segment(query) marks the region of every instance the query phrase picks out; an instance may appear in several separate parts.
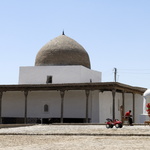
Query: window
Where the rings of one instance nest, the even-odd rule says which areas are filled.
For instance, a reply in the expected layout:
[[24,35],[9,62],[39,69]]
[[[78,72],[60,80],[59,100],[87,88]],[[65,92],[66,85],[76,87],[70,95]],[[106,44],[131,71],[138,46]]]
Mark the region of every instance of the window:
[[44,112],[48,112],[49,111],[49,107],[46,103],[44,106]]
[[52,83],[52,76],[47,76],[47,80],[46,83]]

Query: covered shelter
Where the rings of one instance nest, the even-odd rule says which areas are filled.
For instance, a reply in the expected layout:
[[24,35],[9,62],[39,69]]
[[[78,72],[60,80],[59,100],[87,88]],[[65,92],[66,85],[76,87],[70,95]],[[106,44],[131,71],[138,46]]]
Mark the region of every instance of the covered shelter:
[[[95,91],[103,92],[101,93],[108,91],[112,93],[112,100],[111,98],[112,104],[112,116],[111,116],[114,120],[116,117],[115,113],[116,99],[116,93],[121,93],[122,95],[122,101],[123,111],[125,108],[125,101],[126,101],[125,97],[125,93],[131,93],[132,95],[132,101],[133,119],[134,121],[135,115],[135,107],[136,109],[135,102],[135,95],[137,94],[142,95],[145,90],[145,88],[134,87],[116,82],[103,82],[99,83],[77,83],[57,84],[33,84],[27,85],[29,84],[19,85],[0,85],[0,122],[2,123],[3,117],[5,121],[5,118],[7,118],[2,116],[3,109],[2,105],[3,101],[3,93],[6,93],[10,91],[13,92],[18,91],[16,92],[20,92],[24,95],[24,99],[22,96],[24,103],[22,107],[24,109],[24,113],[23,114],[22,119],[24,123],[28,123],[28,100],[28,96],[30,96],[30,92],[49,91],[59,91],[60,100],[59,101],[61,107],[59,108],[60,110],[60,119],[59,117],[60,122],[64,122],[64,117],[63,117],[65,101],[65,92],[68,91],[72,91],[70,90],[76,91],[81,90],[85,92],[85,97],[84,101],[85,105],[85,118],[84,122],[88,123],[90,118],[89,117],[89,96],[91,92],[97,90]],[[53,116],[49,116],[50,119]]]

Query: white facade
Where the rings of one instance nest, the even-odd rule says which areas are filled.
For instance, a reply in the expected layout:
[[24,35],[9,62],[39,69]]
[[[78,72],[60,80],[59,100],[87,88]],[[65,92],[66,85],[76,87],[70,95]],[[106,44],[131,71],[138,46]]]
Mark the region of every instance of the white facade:
[[[46,84],[47,76],[52,76],[52,84],[71,83],[78,83],[101,82],[101,73],[97,71],[94,71],[82,66],[36,66],[34,67],[20,67],[19,84]],[[27,98],[27,118],[61,118],[61,100],[60,91],[29,91]],[[70,91],[65,91],[63,108],[64,110],[63,114],[63,118],[82,118],[82,119],[86,118],[86,97],[85,90],[72,90]],[[25,109],[25,98],[24,91],[19,91],[17,92],[11,91],[3,93],[2,104],[2,117],[24,118],[25,114],[24,115]],[[99,91],[91,91],[89,95],[88,116],[91,122],[95,123],[99,123],[99,116],[100,112],[99,107]],[[44,110],[44,105],[48,105],[48,110],[46,113]]]
[[[112,108],[113,103],[112,92],[108,91],[104,91],[106,92],[100,92],[99,95],[99,121],[100,123],[104,123],[106,120],[106,118],[112,118],[113,114],[113,106]],[[140,121],[140,115],[142,112],[142,95],[139,94],[135,94],[135,100],[136,98],[135,105],[135,114],[134,118],[135,123],[143,123],[141,122]],[[121,120],[120,107],[121,106],[123,101],[122,94],[123,93],[116,93],[115,100],[115,118]],[[125,99],[124,108],[125,108],[124,112],[127,112],[129,110],[133,110],[133,95],[129,93],[125,93]]]
[[[101,82],[101,72],[91,70],[82,66],[36,66],[34,67],[20,67],[19,84],[46,84],[47,76],[52,76],[52,84],[71,83],[80,83],[97,82]],[[27,118],[61,118],[61,98],[60,91],[29,91],[27,99]],[[106,118],[113,118],[113,100],[112,91],[107,91],[101,92],[97,90],[91,91],[90,92],[88,100],[89,101],[88,108],[88,117],[91,123],[105,123]],[[86,118],[86,97],[85,90],[70,90],[65,92],[64,97],[64,101],[63,108],[64,106],[63,118],[82,118],[82,119]],[[4,92],[2,100],[2,117],[7,117],[24,118],[25,106],[25,96],[23,91],[14,92],[16,91],[12,91],[10,92]],[[135,94],[135,114],[134,119],[136,123],[140,123],[140,114],[142,114],[142,107],[143,103],[142,100],[142,96],[138,94]],[[121,119],[120,111],[120,107],[123,103],[122,93],[117,93],[116,91],[115,98],[115,119]],[[133,94],[129,93],[125,93],[125,97],[124,104],[125,112],[129,110],[133,110]],[[46,104],[48,106],[48,110],[46,113],[43,109]]]
[[[27,117],[30,118],[60,118],[61,114],[61,101],[60,92],[58,91],[32,91],[28,93],[27,113]],[[112,118],[113,114],[112,113],[112,92],[107,91],[103,92],[100,92],[96,90],[94,91],[90,91],[89,100],[88,112],[91,123],[105,123],[107,117],[108,118]],[[83,90],[77,90],[75,91],[65,91],[64,100],[64,112],[63,117],[66,118],[85,118],[86,116],[86,98],[85,91]],[[13,92],[6,92],[3,94],[2,111],[2,117],[16,117],[23,118],[25,109],[24,104],[25,106],[24,97],[24,92],[17,92],[11,91]],[[142,96],[137,94],[135,96],[136,101],[135,102],[135,121],[136,123],[140,123],[140,115],[142,112]],[[116,93],[115,100],[115,118],[117,119],[121,119],[120,112],[120,107],[122,104],[122,94],[120,93]],[[125,94],[125,111],[132,110],[133,106],[133,103],[132,94]],[[48,112],[44,112],[44,105],[48,105],[49,109],[48,108]]]
[[32,67],[20,67],[19,80],[19,84],[46,84],[47,78],[47,77],[52,76],[52,83],[56,84],[67,83],[78,83],[101,82],[101,72],[95,71],[87,68],[83,66],[34,66]]
[[[28,93],[27,113],[27,117],[30,118],[60,118],[61,114],[61,103],[60,92],[58,91],[32,91]],[[64,113],[63,117],[66,118],[85,118],[86,108],[86,100],[85,91],[81,91],[80,90],[76,91],[67,91],[65,92],[64,101]],[[12,91],[14,92],[8,92],[4,93],[3,97],[2,110],[2,117],[24,117],[24,113],[25,109],[24,104],[25,106],[24,97],[24,92],[16,92]],[[91,122],[99,123],[99,102],[98,91],[93,91],[90,93],[89,100],[89,109],[88,107],[89,113],[89,118],[91,118]],[[44,112],[44,105],[48,105],[49,109],[48,108],[48,112]]]

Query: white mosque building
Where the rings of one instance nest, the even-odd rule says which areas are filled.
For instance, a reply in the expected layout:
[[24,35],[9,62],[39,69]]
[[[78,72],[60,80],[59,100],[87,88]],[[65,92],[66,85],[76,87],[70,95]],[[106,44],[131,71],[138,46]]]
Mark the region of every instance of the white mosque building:
[[[44,123],[52,122],[71,123],[104,123],[107,118],[118,119],[122,120],[125,111],[132,110],[133,120],[136,124],[140,122],[140,115],[143,111],[143,105],[142,96],[146,89],[144,88],[136,87],[116,82],[102,82],[102,73],[91,69],[90,60],[88,54],[84,48],[74,40],[67,36],[63,34],[55,38],[42,47],[37,54],[35,61],[35,66],[20,67],[19,78],[19,84],[13,85],[0,85],[0,123],[36,123],[40,120]],[[123,111],[119,111],[121,107]]]

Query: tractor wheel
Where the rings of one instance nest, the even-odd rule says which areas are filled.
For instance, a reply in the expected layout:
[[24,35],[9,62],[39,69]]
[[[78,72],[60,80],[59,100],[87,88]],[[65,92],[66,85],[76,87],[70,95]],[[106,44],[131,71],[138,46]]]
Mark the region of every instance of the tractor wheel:
[[106,124],[106,128],[110,128],[110,124]]
[[110,124],[110,128],[113,128],[113,124]]
[[113,125],[111,124],[106,124],[106,128],[113,128]]
[[118,124],[115,125],[116,128],[120,128],[120,125]]
[[121,124],[119,124],[119,126],[121,129],[123,125]]

